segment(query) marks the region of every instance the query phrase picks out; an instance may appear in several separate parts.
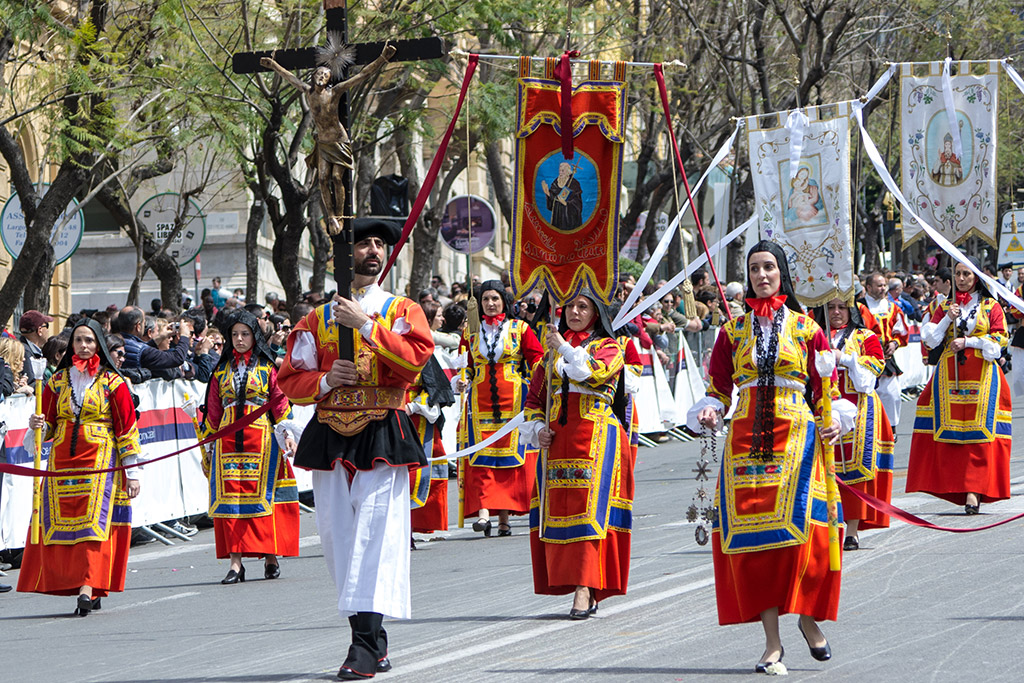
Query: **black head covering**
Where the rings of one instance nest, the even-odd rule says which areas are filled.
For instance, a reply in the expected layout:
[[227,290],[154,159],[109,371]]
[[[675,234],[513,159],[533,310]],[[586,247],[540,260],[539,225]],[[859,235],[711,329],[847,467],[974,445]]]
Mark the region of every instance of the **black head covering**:
[[70,367],[74,356],[73,343],[74,331],[83,326],[89,327],[97,338],[97,354],[100,358],[100,365],[120,375],[121,375],[110,355],[107,345],[105,332],[102,326],[96,321],[90,318],[82,318],[72,326],[67,350],[64,354],[57,366],[57,370]]
[[[595,307],[596,313],[591,333],[587,341],[603,338],[617,339],[612,324],[613,317],[608,305],[604,303],[586,288],[576,296],[586,296]],[[629,425],[625,415],[626,400],[623,370],[619,375],[615,392],[612,401],[612,410],[623,426],[628,430]],[[559,424],[564,426],[567,422],[569,383],[568,377],[563,374],[562,381],[562,402],[558,418]],[[570,329],[566,319],[565,308],[563,305],[559,323],[559,332],[563,334]]]
[[[750,258],[754,253],[765,252],[770,253],[776,258],[780,273],[780,286],[777,294],[786,296],[786,306],[797,313],[804,313],[795,293],[785,253],[777,244],[768,240],[760,240],[748,251],[747,258],[748,272]],[[756,298],[748,273],[745,298]]]
[[499,280],[489,280],[482,283],[478,291],[474,293],[477,300],[482,317],[483,311],[482,297],[484,292],[490,291],[494,291],[499,293],[502,299],[503,305],[503,312],[507,318],[512,317],[513,303],[511,295],[505,288],[504,284]]
[[[75,354],[73,348],[74,331],[83,326],[89,327],[95,335],[97,342],[97,354],[100,358],[100,365],[105,368],[123,377],[114,364],[107,348],[105,332],[99,322],[89,318],[82,318],[75,323],[71,330],[71,337],[69,341],[69,347],[56,367],[58,370],[70,367],[72,363],[72,358]],[[76,453],[81,421],[81,411],[75,407],[76,417],[69,445],[71,457],[74,458]],[[74,408],[77,399],[73,398],[72,403]]]
[[[607,304],[605,304],[588,289],[585,289],[576,296],[583,296],[589,299],[595,308],[596,314],[590,339],[603,338],[615,338],[612,323],[613,318]],[[558,328],[560,333],[563,334],[569,330],[565,313],[565,308],[563,305]]]
[[394,245],[400,240],[402,228],[394,221],[377,218],[354,218],[351,222],[354,244],[371,236],[379,236],[387,245]]
[[[849,316],[849,321],[840,338],[835,343],[837,349],[843,349],[847,339],[855,329],[866,329],[857,301],[852,304],[846,304],[847,309]],[[827,305],[815,307],[810,314],[823,330],[829,329],[826,324],[827,318]],[[831,344],[833,340],[829,340]]]
[[233,347],[231,333],[233,326],[238,323],[246,325],[252,332],[254,339],[253,356],[262,356],[272,364],[276,363],[276,356],[271,350],[264,336],[262,329],[256,316],[243,309],[238,309],[221,321],[218,327],[225,341],[225,347],[222,352],[218,367],[229,365],[233,359]]
[[[984,281],[975,272],[975,286],[973,291],[978,292],[981,298],[987,297],[994,298]],[[966,259],[976,268],[978,272],[984,272],[981,266],[980,260],[976,257],[972,256],[966,256]],[[955,270],[955,265],[954,263],[951,299],[955,301],[955,292],[959,291],[956,285]]]
[[[855,301],[853,304],[846,304],[849,315],[849,321],[847,329],[862,329],[866,328],[858,305]],[[825,323],[827,319],[827,304],[813,308],[811,312],[812,317],[819,325],[824,330],[826,326]]]

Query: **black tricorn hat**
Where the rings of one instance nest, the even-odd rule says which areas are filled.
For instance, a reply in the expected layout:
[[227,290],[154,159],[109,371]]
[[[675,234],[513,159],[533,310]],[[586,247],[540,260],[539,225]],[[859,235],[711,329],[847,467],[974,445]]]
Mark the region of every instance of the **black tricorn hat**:
[[362,217],[352,219],[351,224],[353,232],[353,242],[357,243],[371,236],[379,236],[387,245],[395,245],[401,237],[401,226],[394,221],[377,218]]

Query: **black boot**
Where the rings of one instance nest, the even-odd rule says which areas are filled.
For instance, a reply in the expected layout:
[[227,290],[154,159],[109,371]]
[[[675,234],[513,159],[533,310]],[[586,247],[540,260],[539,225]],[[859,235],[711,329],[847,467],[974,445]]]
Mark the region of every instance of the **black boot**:
[[380,613],[360,612],[349,617],[350,626],[352,631],[352,642],[346,659],[338,673],[338,677],[344,680],[354,680],[372,678],[376,672],[390,670],[391,664],[387,657],[388,651],[387,633],[382,626],[383,617]]

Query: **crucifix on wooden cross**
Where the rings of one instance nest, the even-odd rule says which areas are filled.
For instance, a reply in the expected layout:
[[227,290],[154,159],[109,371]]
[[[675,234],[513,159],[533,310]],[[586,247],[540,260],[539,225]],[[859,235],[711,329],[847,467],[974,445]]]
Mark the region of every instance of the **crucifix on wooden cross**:
[[[346,0],[324,0],[329,53],[336,53],[332,64],[325,65],[321,56],[324,51],[316,47],[241,53],[233,55],[233,71],[238,74],[274,70],[290,84],[305,93],[313,115],[317,136],[314,153],[325,223],[333,241],[336,284],[339,294],[350,298],[353,263],[352,231],[347,226],[347,219],[352,216],[351,174],[353,163],[347,130],[349,115],[347,91],[365,81],[389,61],[412,61],[439,58],[446,54],[443,41],[437,37],[347,45],[348,33]],[[341,334],[339,358],[353,360],[354,352],[351,335]],[[316,68],[312,84],[304,83],[292,74],[291,69]],[[356,77],[346,79],[349,64],[366,66]],[[342,53],[341,46],[348,46],[347,53]],[[337,121],[331,111],[337,109]]]

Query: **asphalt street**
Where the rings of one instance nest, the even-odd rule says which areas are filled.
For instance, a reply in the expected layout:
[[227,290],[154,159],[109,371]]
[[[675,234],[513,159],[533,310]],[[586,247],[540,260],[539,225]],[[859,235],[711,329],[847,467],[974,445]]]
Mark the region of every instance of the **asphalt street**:
[[[419,538],[419,550],[413,553],[413,620],[387,622],[394,670],[377,676],[382,683],[405,681],[740,681],[758,677],[752,670],[764,647],[759,624],[721,627],[717,623],[710,546],[699,546],[684,515],[696,488],[693,471],[700,444],[673,442],[639,452],[629,595],[604,601],[595,617],[580,623],[566,619],[572,598],[533,595],[526,518],[513,518],[513,537],[486,539],[466,528]],[[0,596],[0,680],[130,683],[274,683],[332,680],[347,651],[348,623],[340,618],[311,513],[302,515],[301,557],[282,559],[282,579],[264,581],[259,561],[247,561],[249,581],[235,586],[219,585],[229,565],[215,557],[212,529],[172,548],[152,544],[132,550],[126,592],[105,598],[102,611],[83,618],[72,617],[74,598],[11,593]],[[839,621],[821,625],[833,648],[831,662],[812,660],[791,616],[781,618],[789,680],[868,681],[1019,681],[1022,677],[1018,646],[1024,640],[1023,521],[979,533],[955,534],[918,528],[895,522],[890,529],[861,533],[861,550],[845,554]],[[939,524],[957,527],[981,526],[1024,510],[1024,461],[1017,446],[1011,466],[1014,499],[983,507],[981,517],[965,517],[961,509],[921,494],[903,494],[914,404],[904,402],[896,454],[894,503]],[[1024,411],[1016,410],[1014,432],[1024,435]],[[453,480],[450,498],[454,522],[456,497]],[[16,570],[1,582],[16,583]]]

